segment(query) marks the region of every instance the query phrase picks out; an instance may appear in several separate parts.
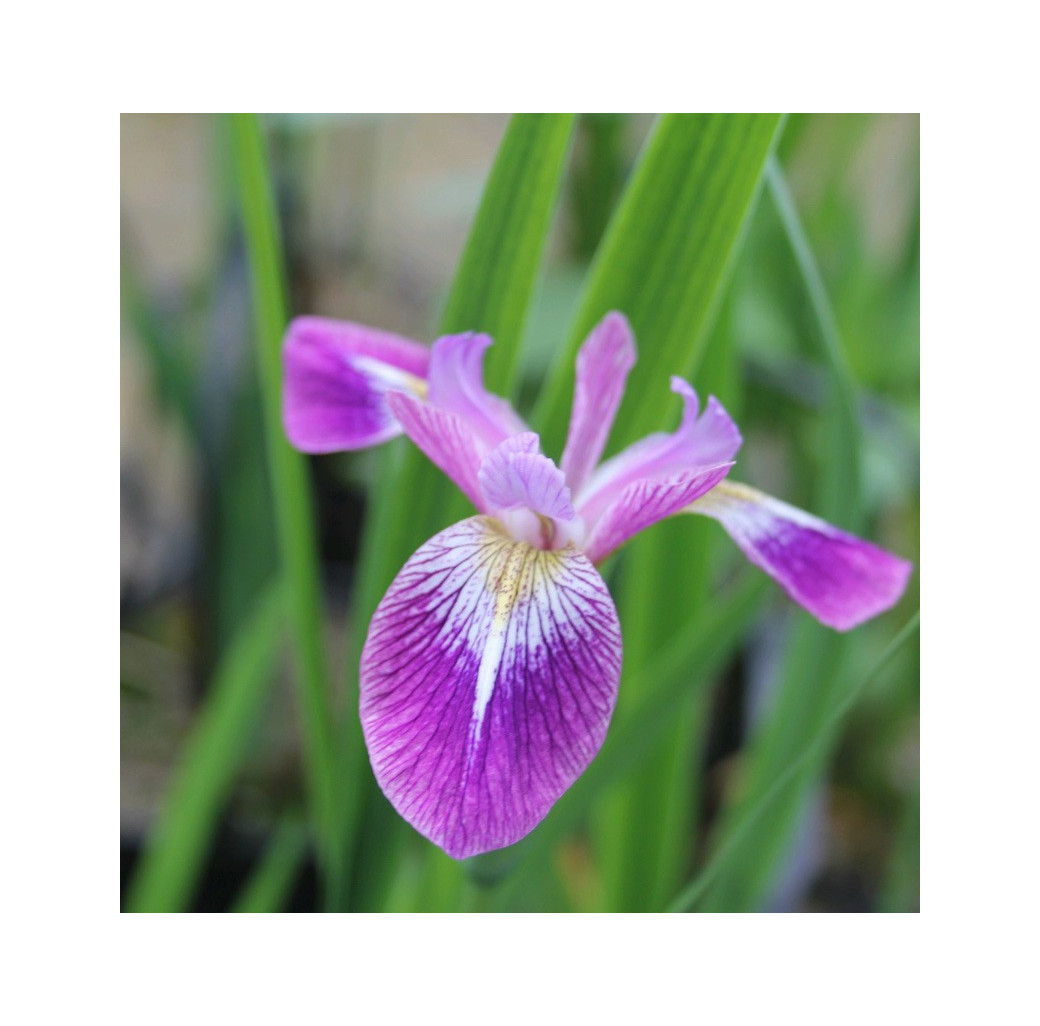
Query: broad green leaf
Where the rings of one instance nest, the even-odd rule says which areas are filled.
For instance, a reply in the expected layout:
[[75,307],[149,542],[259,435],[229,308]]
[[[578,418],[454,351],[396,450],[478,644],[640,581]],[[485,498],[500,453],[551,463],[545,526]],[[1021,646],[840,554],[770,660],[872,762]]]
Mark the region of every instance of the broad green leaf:
[[229,135],[238,186],[251,275],[257,362],[263,394],[265,441],[280,552],[297,663],[309,797],[318,841],[319,855],[332,896],[341,891],[346,870],[343,829],[339,825],[343,804],[337,792],[355,782],[343,779],[335,760],[331,697],[321,636],[322,612],[313,507],[305,457],[289,446],[282,427],[282,341],[287,321],[283,257],[261,125],[256,114],[232,114]]
[[672,115],[660,117],[595,257],[574,328],[540,400],[534,422],[549,455],[561,451],[569,415],[575,353],[589,330],[610,309],[620,310],[630,319],[640,353],[612,437],[619,446],[659,426],[661,410],[668,398],[668,376],[694,370],[710,318],[736,251],[761,180],[764,163],[780,127],[781,115]]
[[563,167],[574,123],[574,115],[515,115],[510,122],[484,190],[476,218],[457,269],[439,326],[442,334],[477,330],[490,334],[496,342],[486,357],[485,381],[490,391],[506,394],[511,390],[521,352],[519,343],[541,266],[558,195]]
[[181,911],[188,905],[221,807],[229,793],[261,715],[273,675],[284,611],[284,592],[271,585],[219,665],[206,702],[185,745],[132,886],[126,905],[131,912]]

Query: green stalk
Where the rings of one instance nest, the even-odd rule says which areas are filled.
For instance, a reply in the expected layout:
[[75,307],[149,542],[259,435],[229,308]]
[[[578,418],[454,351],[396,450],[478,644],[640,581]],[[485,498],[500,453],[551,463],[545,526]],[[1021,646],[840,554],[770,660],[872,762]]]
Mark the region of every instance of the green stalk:
[[591,327],[609,310],[618,309],[630,319],[640,352],[612,436],[618,446],[660,427],[662,399],[667,397],[668,375],[688,372],[700,357],[711,318],[726,282],[762,181],[764,163],[783,124],[779,114],[668,114],[658,119],[592,263],[572,332],[539,399],[534,420],[549,455],[562,451],[569,415],[576,352]]
[[326,887],[332,900],[342,889],[346,870],[344,837],[339,825],[337,798],[337,770],[332,740],[332,703],[321,636],[322,608],[312,500],[305,457],[290,447],[284,436],[281,414],[282,390],[281,344],[287,321],[284,265],[263,136],[257,114],[233,114],[230,121],[230,135],[251,272],[257,364],[262,389],[266,450],[278,535],[279,553],[287,586],[288,610],[295,650],[304,740],[304,753],[310,805]]

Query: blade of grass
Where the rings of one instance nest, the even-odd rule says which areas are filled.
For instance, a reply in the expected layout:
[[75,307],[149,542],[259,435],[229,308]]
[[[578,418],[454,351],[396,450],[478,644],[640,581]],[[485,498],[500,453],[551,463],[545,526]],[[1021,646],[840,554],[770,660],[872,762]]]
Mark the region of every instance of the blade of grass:
[[157,822],[150,836],[126,904],[130,912],[167,912],[184,910],[189,903],[220,808],[229,793],[242,758],[255,731],[272,678],[284,608],[283,593],[280,587],[271,585],[219,664],[208,698],[197,719],[170,784]]
[[308,838],[306,827],[295,819],[286,819],[279,824],[262,857],[260,863],[247,882],[231,911],[238,913],[265,913],[281,911],[307,849]]
[[[771,713],[746,748],[742,796],[722,815],[717,842],[731,853],[715,875],[701,907],[709,911],[737,911],[757,908],[775,879],[799,813],[824,771],[828,752],[822,744],[815,747],[817,762],[801,761],[797,786],[791,786],[756,819],[755,830],[739,850],[728,844],[729,835],[744,824],[745,808],[760,806],[762,793],[771,792],[778,773],[802,751],[841,696],[843,646],[839,636],[802,614],[794,624]],[[779,166],[774,160],[767,168],[768,191],[782,223],[804,285],[815,325],[814,337],[827,372],[829,394],[823,418],[825,452],[813,508],[830,521],[853,530],[860,529],[860,443],[855,390],[829,299],[795,206]]]
[[440,322],[440,332],[485,331],[496,340],[486,359],[485,382],[492,392],[511,394],[522,354],[519,343],[544,254],[575,119],[571,114],[535,115],[514,115],[500,146],[453,281]]
[[[486,330],[496,341],[488,355],[486,380],[492,389],[515,380],[519,365],[521,337],[537,284],[575,118],[567,114],[525,114],[512,117],[502,140],[449,295],[440,328],[442,334],[471,330]],[[349,693],[351,712],[347,718],[343,748],[355,772],[365,779],[365,789],[356,791],[351,816],[356,823],[379,811],[372,804],[386,803],[370,775],[357,716],[357,658],[374,609],[396,573],[413,551],[437,530],[471,513],[452,485],[417,451],[401,442],[383,452],[383,469],[371,513],[367,517],[356,591]],[[388,830],[360,831],[359,878],[368,894],[355,894],[354,904],[379,908],[391,886],[390,875],[397,865],[391,854],[408,833],[395,814],[388,818],[376,815],[373,822],[383,822]],[[462,890],[454,864],[445,871],[427,875],[434,881],[430,901],[444,908],[450,896]]]
[[748,807],[716,850],[705,867],[671,904],[667,912],[689,912],[704,895],[736,849],[751,836],[751,832],[773,803],[795,781],[803,767],[818,757],[864,691],[878,676],[903,645],[919,630],[919,610],[891,641],[873,668],[855,685],[847,690],[840,702],[830,713],[826,720],[816,728],[802,752],[775,777],[768,788]]
[[260,119],[254,114],[235,114],[231,115],[229,136],[236,174],[251,272],[257,361],[263,396],[266,449],[287,598],[297,663],[309,800],[317,838],[318,855],[331,901],[343,890],[346,872],[346,835],[341,825],[337,788],[337,767],[333,743],[332,703],[321,637],[322,612],[313,508],[305,458],[290,447],[283,434],[281,413],[282,391],[281,344],[287,321],[284,266]]

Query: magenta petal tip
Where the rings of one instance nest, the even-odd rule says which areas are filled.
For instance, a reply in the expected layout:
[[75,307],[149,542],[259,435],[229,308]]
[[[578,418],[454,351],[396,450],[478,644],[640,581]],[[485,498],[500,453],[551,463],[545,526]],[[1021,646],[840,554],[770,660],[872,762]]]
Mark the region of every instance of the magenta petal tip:
[[751,562],[773,577],[793,599],[826,625],[843,632],[851,629],[892,607],[901,598],[913,569],[912,564],[801,510],[736,482],[724,481],[689,508],[689,512],[701,513],[719,521]]
[[387,406],[386,394],[391,388],[420,395],[424,390],[430,352],[418,343],[367,326],[319,317],[298,317],[288,325],[283,348],[284,381],[283,417],[287,438],[294,447],[308,453],[322,453],[358,449],[380,444],[401,433],[401,428]]

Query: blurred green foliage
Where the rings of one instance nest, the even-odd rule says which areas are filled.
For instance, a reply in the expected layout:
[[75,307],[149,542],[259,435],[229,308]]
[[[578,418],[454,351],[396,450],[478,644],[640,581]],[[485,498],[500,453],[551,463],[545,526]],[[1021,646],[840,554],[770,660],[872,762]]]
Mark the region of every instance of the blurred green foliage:
[[[379,250],[379,160],[394,160],[384,118],[260,120],[207,123],[212,251],[170,298],[144,272],[133,218],[124,216],[123,324],[147,373],[144,398],[157,422],[175,425],[189,456],[193,541],[183,567],[148,587],[123,585],[124,649],[147,641],[185,671],[191,708],[170,740],[172,774],[151,836],[125,828],[124,858],[134,884],[127,907],[388,910],[916,909],[919,898],[918,651],[915,629],[898,634],[918,607],[917,575],[899,607],[848,635],[835,635],[794,607],[701,517],[658,524],[603,568],[621,615],[626,657],[618,709],[602,753],[538,829],[518,845],[458,865],[419,837],[390,810],[371,777],[356,718],[356,661],[372,610],[395,572],[418,543],[466,512],[450,485],[401,439],[377,452],[302,460],[279,436],[277,344],[287,313],[317,312],[365,319],[373,295],[392,273]],[[687,374],[700,393],[720,396],[746,437],[736,476],[852,529],[918,562],[919,129],[914,116],[732,116],[524,115],[509,122],[455,273],[410,312],[413,333],[430,341],[441,304],[440,330],[487,329],[496,337],[488,377],[511,394],[557,456],[569,411],[574,350],[605,309],[623,309],[635,328],[640,357],[609,451],[645,432],[673,428],[679,408],[666,388],[669,373]],[[168,699],[158,659],[123,659],[125,781]],[[359,224],[356,249],[315,215],[318,170],[354,168],[336,198]],[[260,842],[227,883],[218,879],[229,828],[246,822]],[[330,281],[335,309],[310,305]],[[286,638],[305,660],[279,659]],[[271,580],[284,601],[257,598]],[[439,128],[431,117],[411,124],[415,133]],[[279,298],[283,272],[290,309]]]

